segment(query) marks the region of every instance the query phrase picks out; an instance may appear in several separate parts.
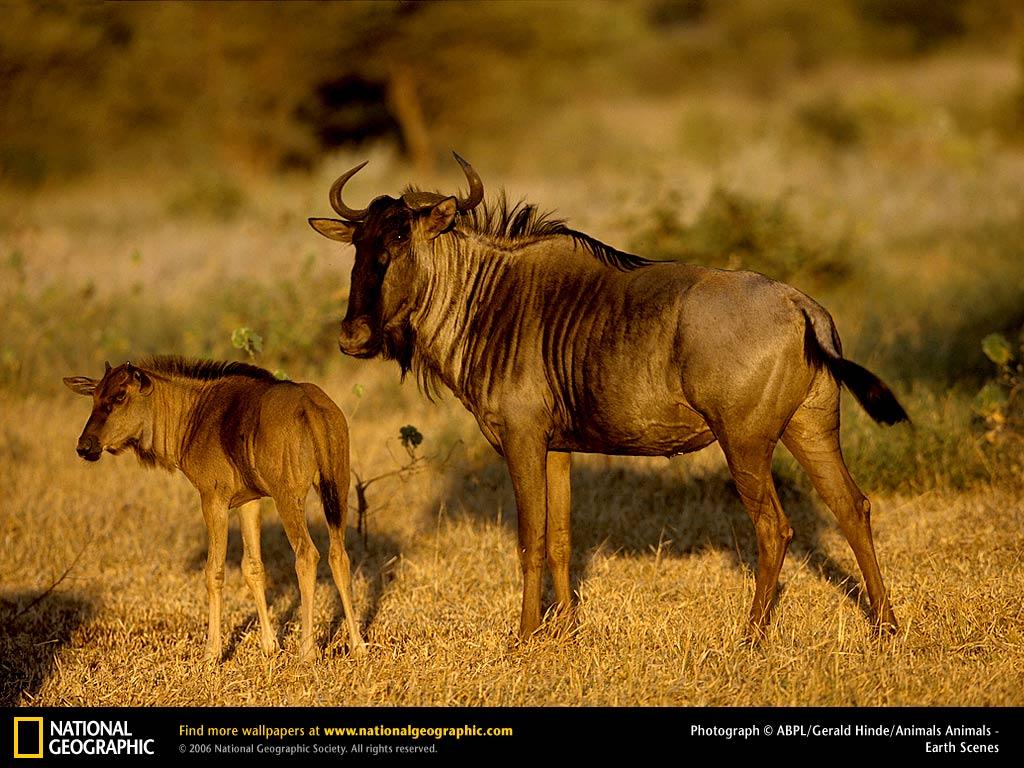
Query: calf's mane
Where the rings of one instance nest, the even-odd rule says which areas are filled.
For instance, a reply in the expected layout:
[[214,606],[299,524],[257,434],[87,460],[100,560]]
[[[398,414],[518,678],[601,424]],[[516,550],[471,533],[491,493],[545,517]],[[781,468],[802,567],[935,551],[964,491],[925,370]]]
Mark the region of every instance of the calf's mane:
[[271,372],[259,367],[241,362],[212,361],[180,356],[159,355],[142,359],[135,365],[139,368],[157,373],[204,381],[211,381],[233,376],[238,376],[261,381],[274,382],[278,381]]

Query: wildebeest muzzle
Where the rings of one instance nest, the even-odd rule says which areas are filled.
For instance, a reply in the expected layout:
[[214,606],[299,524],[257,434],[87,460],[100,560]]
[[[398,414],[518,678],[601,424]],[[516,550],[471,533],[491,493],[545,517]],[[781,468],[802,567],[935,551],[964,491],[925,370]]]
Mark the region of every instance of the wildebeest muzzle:
[[363,317],[358,317],[352,320],[344,320],[341,324],[341,329],[339,335],[339,348],[345,354],[357,357],[370,357],[376,354],[377,349],[372,328],[367,318]]
[[87,434],[83,434],[78,441],[76,450],[79,456],[89,461],[96,461],[102,456],[102,448],[99,440],[95,435]]

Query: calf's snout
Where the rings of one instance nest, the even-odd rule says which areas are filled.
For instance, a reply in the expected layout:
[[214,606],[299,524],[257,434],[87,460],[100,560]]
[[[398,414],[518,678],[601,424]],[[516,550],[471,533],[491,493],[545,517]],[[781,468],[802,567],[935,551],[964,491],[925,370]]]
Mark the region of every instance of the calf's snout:
[[84,435],[79,438],[76,450],[79,456],[90,461],[95,461],[99,459],[102,453],[102,449],[99,440],[93,435]]

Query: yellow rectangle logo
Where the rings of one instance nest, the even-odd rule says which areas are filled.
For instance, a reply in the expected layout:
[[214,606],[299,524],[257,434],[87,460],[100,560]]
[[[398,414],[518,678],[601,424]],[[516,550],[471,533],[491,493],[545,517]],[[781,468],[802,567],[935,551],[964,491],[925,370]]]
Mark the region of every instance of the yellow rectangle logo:
[[[43,727],[43,717],[14,717],[13,758],[43,758],[43,746],[44,742]],[[25,739],[23,744],[19,737],[24,723],[33,723],[37,725],[38,739]],[[28,728],[24,730],[32,730]],[[31,752],[27,750],[35,750]]]

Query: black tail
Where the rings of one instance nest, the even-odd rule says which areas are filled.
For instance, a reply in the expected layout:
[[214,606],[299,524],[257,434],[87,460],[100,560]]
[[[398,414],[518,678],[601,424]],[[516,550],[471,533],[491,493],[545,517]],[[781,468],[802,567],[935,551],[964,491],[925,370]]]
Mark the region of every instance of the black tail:
[[805,354],[808,361],[815,365],[824,365],[841,385],[846,386],[871,418],[882,424],[889,425],[910,421],[909,416],[886,384],[865,368],[841,356],[837,336],[830,317],[822,310],[822,316],[817,324],[804,308],[806,322],[805,343]]
[[882,424],[891,425],[901,422],[910,422],[909,417],[888,386],[872,373],[861,366],[846,359],[825,357],[826,366],[841,384],[845,385],[872,419]]
[[327,523],[333,528],[337,528],[342,525],[342,509],[337,486],[333,479],[321,475],[319,486],[319,492],[323,509]]
[[[313,437],[319,476],[317,486],[327,524],[332,529],[343,528],[347,511],[343,505],[347,503],[348,458],[347,433],[336,436],[331,435],[323,419],[317,415],[306,412],[304,416],[310,432]],[[341,442],[340,446],[331,441],[335,438],[340,438]]]

